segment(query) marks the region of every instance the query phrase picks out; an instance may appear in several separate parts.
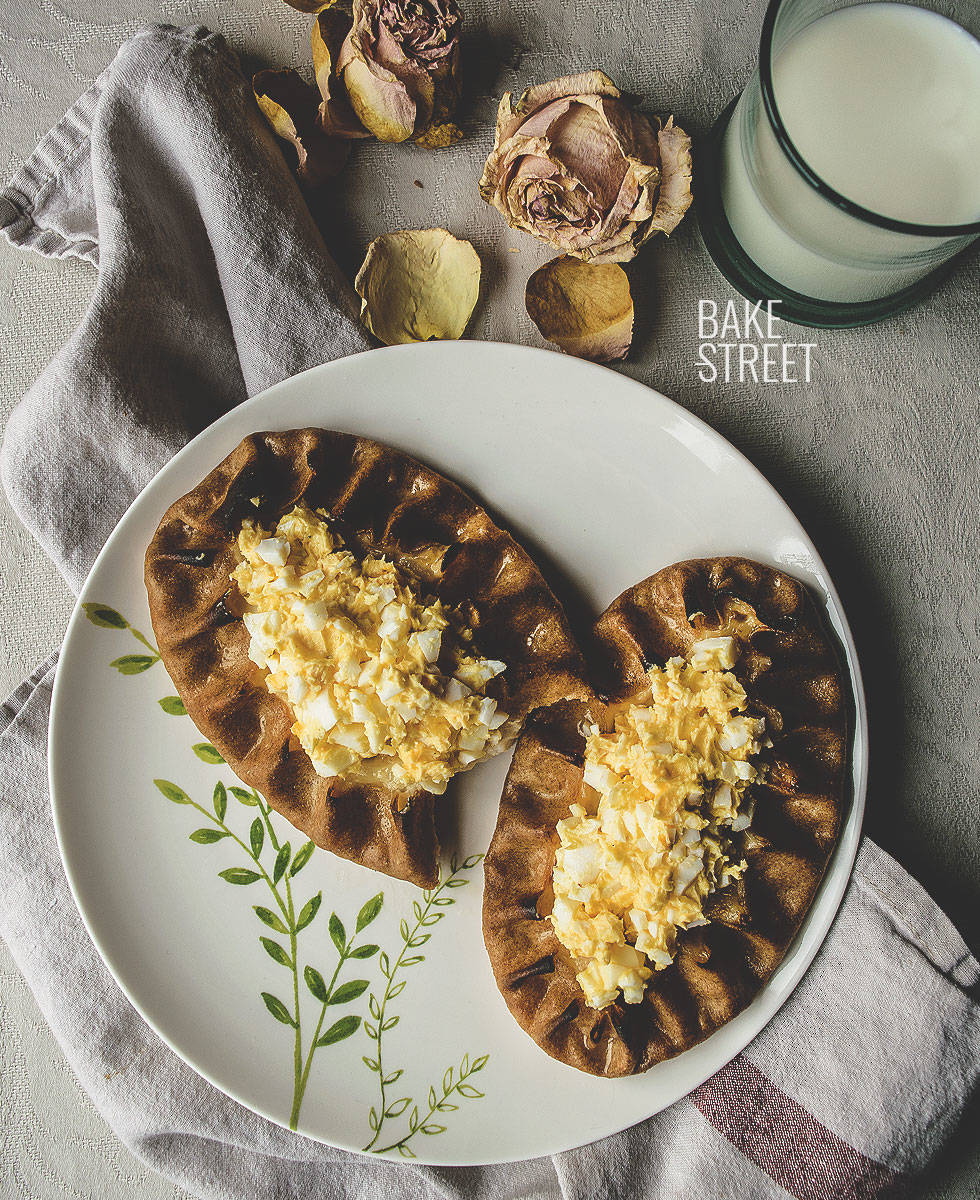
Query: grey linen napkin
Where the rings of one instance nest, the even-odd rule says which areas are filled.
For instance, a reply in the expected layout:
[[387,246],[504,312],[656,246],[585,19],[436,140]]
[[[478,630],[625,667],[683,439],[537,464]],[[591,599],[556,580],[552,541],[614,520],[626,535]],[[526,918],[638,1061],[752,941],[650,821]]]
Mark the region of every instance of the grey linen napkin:
[[[212,1088],[161,1043],[122,996],[87,936],[65,882],[52,829],[45,770],[46,733],[55,664],[51,658],[0,709],[0,929],[83,1086],[127,1147],[162,1173],[201,1197],[549,1197],[702,1200],[869,1198],[897,1193],[943,1144],[980,1076],[980,968],[951,924],[921,888],[882,850],[866,839],[836,923],[811,969],[780,1013],[741,1055],[684,1101],[626,1132],[554,1158],[488,1168],[434,1168],[362,1158],[296,1136],[256,1116]],[[10,242],[53,256],[75,255],[99,265],[98,291],[80,327],[12,415],[2,450],[3,480],[12,504],[77,591],[110,529],[147,480],[194,432],[247,396],[307,367],[365,347],[350,292],[331,261],[228,48],[208,31],[156,27],[137,36],[41,145],[0,198],[0,221]]]

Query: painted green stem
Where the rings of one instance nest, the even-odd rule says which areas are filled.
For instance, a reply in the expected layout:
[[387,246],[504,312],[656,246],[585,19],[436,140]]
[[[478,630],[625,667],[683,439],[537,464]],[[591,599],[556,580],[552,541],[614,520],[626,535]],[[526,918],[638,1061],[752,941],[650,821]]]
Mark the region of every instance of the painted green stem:
[[253,854],[251,849],[224,821],[195,801],[190,800],[190,805],[201,813],[241,847],[250,860],[255,864],[270,890],[287,922],[291,921],[286,907],[283,903],[271,878],[257,857]]
[[401,1151],[420,1130],[425,1133],[444,1132],[445,1126],[434,1128],[430,1123],[430,1119],[438,1112],[444,1111],[444,1107],[451,1096],[455,1094],[481,1097],[484,1095],[469,1084],[469,1094],[460,1091],[471,1075],[481,1070],[488,1060],[489,1056],[485,1055],[470,1065],[467,1056],[461,1065],[458,1079],[453,1084],[451,1068],[444,1078],[442,1096],[437,1096],[434,1089],[430,1089],[430,1107],[420,1119],[414,1112],[408,1133],[397,1141],[378,1149],[373,1153],[382,1154],[395,1150]]
[[380,1084],[380,1099],[378,1111],[378,1126],[371,1141],[362,1149],[366,1152],[373,1149],[380,1136],[385,1119],[386,1097],[386,1089],[382,1053],[382,1038],[387,1006],[397,973],[401,967],[412,940],[423,926],[423,922],[432,910],[435,900],[447,886],[449,879],[454,878],[459,871],[455,871],[441,882],[436,890],[429,894],[427,902],[410,931],[408,937],[403,938],[403,945],[398,957],[391,969],[383,998],[380,1007],[380,1014],[377,1020],[377,1068]]
[[[333,993],[333,989],[341,969],[347,959],[352,944],[352,940],[347,943],[327,988],[327,1000],[322,1003],[320,1014],[313,1034],[300,1080],[299,1089],[299,1103],[301,1104],[312,1064],[312,1060],[330,999]],[[298,1115],[298,1107],[294,1101],[294,1108]]]
[[161,661],[161,656],[156,646],[150,641],[139,631],[131,625],[127,625],[133,636],[149,650],[153,656],[155,661]]
[[[293,1049],[294,1089],[289,1128],[296,1128],[322,1017],[322,1013],[304,1065],[302,1035],[302,1015],[300,1001],[298,951],[298,932],[288,868],[283,873],[286,897],[284,901],[275,883],[251,848],[221,820],[214,814],[192,800],[190,804],[220,828],[237,843],[256,866],[269,888],[281,912],[288,931],[293,994],[294,1043]],[[260,812],[272,846],[278,856],[281,846],[271,820],[270,810],[255,789],[250,789],[256,805]],[[345,960],[346,954],[339,960],[331,985],[331,989]]]
[[[403,967],[413,965],[422,959],[408,953],[425,943],[431,935],[422,933],[425,927],[440,922],[444,914],[441,906],[454,904],[452,898],[442,896],[446,890],[465,885],[466,881],[461,875],[481,861],[483,855],[473,855],[458,866],[454,855],[449,875],[442,879],[434,890],[425,893],[424,908],[416,902],[414,906],[416,921],[410,928],[404,920],[401,926],[402,947],[397,958],[387,971],[381,966],[387,977],[387,984],[376,1014],[372,1008],[371,1015],[377,1022],[373,1040],[376,1044],[376,1058],[373,1066],[368,1059],[363,1060],[377,1072],[379,1083],[379,1105],[377,1109],[376,1125],[372,1122],[374,1136],[363,1148],[363,1152],[382,1153],[407,1141],[422,1125],[414,1125],[405,1139],[383,1148],[377,1148],[385,1122],[389,1118],[388,1083],[396,1080],[403,1074],[400,1070],[386,1077],[383,1058],[383,1036],[387,1025],[390,1029],[399,1018],[395,1017],[388,1021],[387,1010],[389,1001],[404,989],[404,982],[397,981],[398,973]],[[401,1106],[397,1115],[402,1115],[408,1102],[404,1098],[394,1103]]]
[[[286,887],[290,944],[290,954],[292,967],[295,1026],[294,1051],[294,1093],[290,1121],[290,1129],[296,1129],[303,1096],[301,1081],[303,1061],[302,1054],[301,1014],[299,998],[299,977],[297,935],[295,913],[288,870],[283,875]],[[311,1052],[314,1047],[311,1043]]]

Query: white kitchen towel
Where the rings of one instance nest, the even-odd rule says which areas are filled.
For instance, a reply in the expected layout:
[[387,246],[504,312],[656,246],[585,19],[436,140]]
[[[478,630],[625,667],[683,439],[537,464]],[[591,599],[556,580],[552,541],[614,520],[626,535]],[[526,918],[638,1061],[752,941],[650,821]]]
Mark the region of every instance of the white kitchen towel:
[[[736,1060],[682,1102],[624,1133],[554,1158],[488,1168],[433,1168],[356,1156],[320,1145],[268,1123],[216,1091],[164,1046],[126,1001],[96,953],[71,899],[58,856],[47,795],[45,749],[54,662],[49,660],[0,709],[0,929],[81,1082],[122,1140],[146,1162],[200,1197],[415,1197],[682,1200],[868,1199],[901,1193],[949,1135],[980,1076],[980,968],[942,912],[886,853],[866,839],[837,921],[809,973],[774,1020]],[[99,266],[94,302],[73,338],[26,396],[9,422],[2,452],[3,481],[15,509],[77,590],[110,529],[146,481],[187,438],[244,397],[307,367],[365,347],[350,290],[337,273],[226,44],[208,31],[156,27],[128,42],[107,72],[45,140],[0,198],[0,222],[9,241],[54,256],[77,255]]]

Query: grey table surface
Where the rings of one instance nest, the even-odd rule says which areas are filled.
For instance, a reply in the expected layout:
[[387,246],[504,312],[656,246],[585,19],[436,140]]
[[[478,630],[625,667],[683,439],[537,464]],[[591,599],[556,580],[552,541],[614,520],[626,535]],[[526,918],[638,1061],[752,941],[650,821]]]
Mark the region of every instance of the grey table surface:
[[[814,343],[811,384],[701,383],[696,370],[698,299],[724,302],[735,296],[705,255],[694,221],[688,218],[671,240],[645,252],[631,273],[638,311],[635,350],[623,370],[684,404],[729,437],[777,485],[813,536],[842,594],[861,654],[873,727],[867,830],[921,880],[958,924],[975,952],[980,948],[980,609],[976,576],[980,558],[980,262],[975,255],[938,293],[912,311],[868,330],[815,332],[786,327],[790,339]],[[499,223],[474,193],[500,91],[597,65],[697,135],[749,76],[761,19],[759,0],[611,0],[608,4],[464,0],[470,35],[462,117],[468,141],[446,153],[362,146],[322,214],[325,236],[343,266],[353,273],[371,236],[388,229],[443,224],[477,244],[486,265],[486,284],[471,336],[542,344],[523,312],[521,289],[531,269],[549,256]],[[55,0],[25,0],[0,12],[0,169],[9,177],[47,129],[109,62],[118,44],[150,20],[206,25],[226,33],[248,68],[305,63],[309,18],[268,0],[82,0],[71,8]],[[0,946],[0,1194],[21,1197],[178,1197],[184,1194],[129,1156],[80,1090],[6,949]],[[48,260],[0,249],[0,422],[70,334],[91,296],[95,273],[78,262]],[[58,574],[0,499],[0,692],[6,694],[62,637],[73,601]],[[980,1196],[980,1105],[975,1102],[948,1151],[915,1191],[926,1200],[960,1200]]]

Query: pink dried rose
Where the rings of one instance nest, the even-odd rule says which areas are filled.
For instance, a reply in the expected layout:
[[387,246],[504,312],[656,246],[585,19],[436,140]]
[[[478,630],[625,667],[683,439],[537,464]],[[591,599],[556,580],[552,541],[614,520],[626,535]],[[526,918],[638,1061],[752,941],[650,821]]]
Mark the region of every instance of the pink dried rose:
[[353,0],[353,24],[340,50],[338,66],[353,109],[361,123],[382,142],[401,142],[411,139],[424,145],[444,146],[462,136],[451,120],[458,97],[459,44],[462,18],[457,0]]
[[641,245],[657,232],[671,233],[691,204],[691,139],[670,120],[656,131],[649,120],[623,99],[619,90],[602,71],[592,71],[530,88],[515,104],[511,92],[504,95],[499,106],[495,143],[480,181],[481,197],[500,211],[510,226],[529,233],[569,255],[592,262],[622,262],[632,259]]

